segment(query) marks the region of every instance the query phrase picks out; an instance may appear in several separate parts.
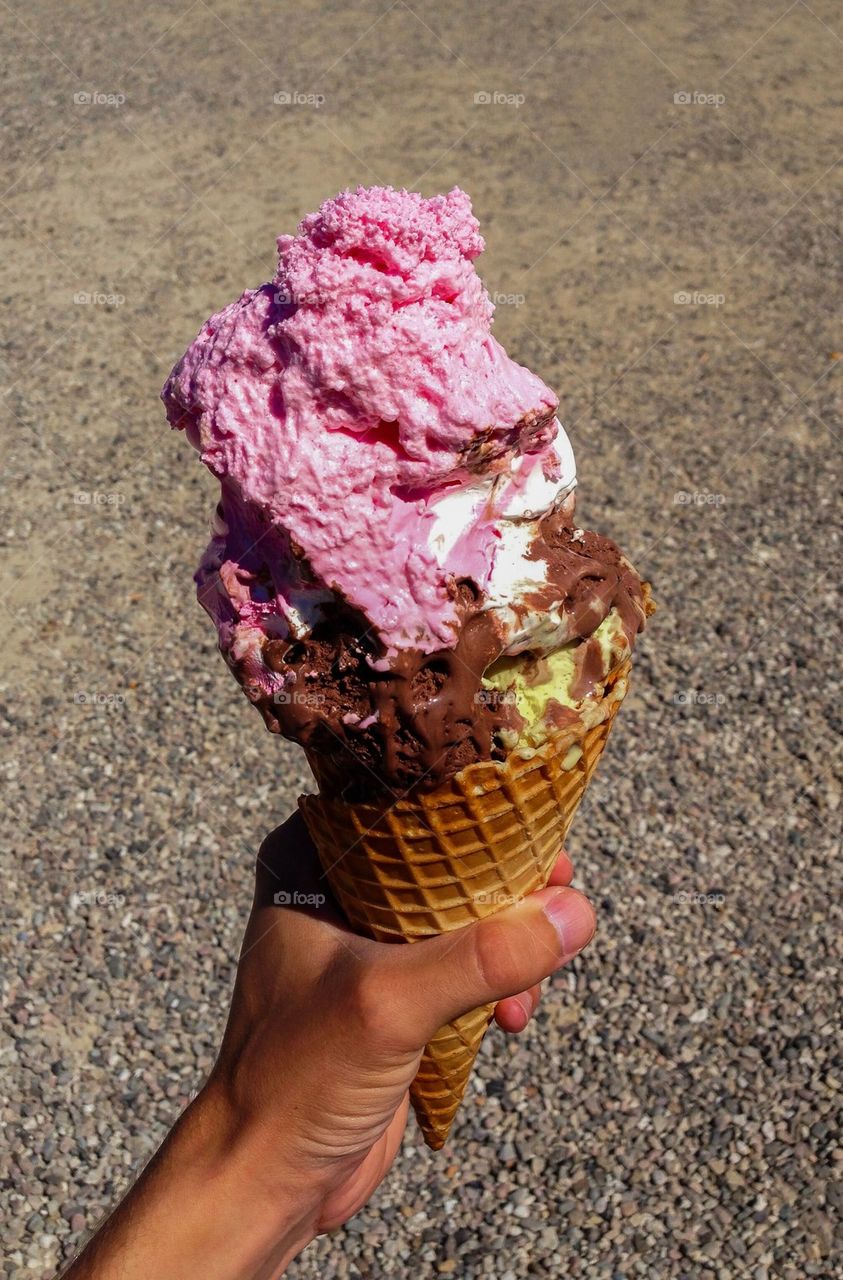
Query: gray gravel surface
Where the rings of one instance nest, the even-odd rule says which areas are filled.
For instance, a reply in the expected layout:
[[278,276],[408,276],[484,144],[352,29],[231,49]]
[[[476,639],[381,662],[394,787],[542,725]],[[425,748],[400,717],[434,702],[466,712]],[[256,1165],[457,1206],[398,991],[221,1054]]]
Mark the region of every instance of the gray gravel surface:
[[579,880],[599,906],[600,932],[516,1043],[491,1033],[448,1149],[432,1156],[412,1128],[391,1178],[349,1227],[312,1245],[289,1272],[298,1277],[554,1277],[790,1280],[841,1275],[839,986],[840,460],[839,9],[829,0],[765,7],[734,2],[465,4],[298,4],[16,0],[2,7],[5,277],[1,374],[7,433],[3,511],[5,636],[4,985],[11,1035],[3,1044],[7,1276],[47,1276],[75,1249],[154,1148],[207,1072],[224,1021],[258,842],[308,783],[298,751],[267,736],[224,670],[189,580],[204,539],[213,487],[180,438],[168,433],[156,395],[168,369],[209,313],[273,271],[274,237],[340,187],[379,180],[435,192],[459,183],[471,192],[488,241],[482,274],[499,300],[497,335],[559,391],[580,464],[582,520],[615,536],[654,583],[660,610],[638,654],[634,688],[571,839]]

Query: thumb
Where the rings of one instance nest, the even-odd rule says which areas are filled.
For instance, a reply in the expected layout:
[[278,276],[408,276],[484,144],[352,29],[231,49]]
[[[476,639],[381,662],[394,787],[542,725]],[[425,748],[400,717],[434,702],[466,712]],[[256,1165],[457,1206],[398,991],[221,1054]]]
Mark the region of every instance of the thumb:
[[592,906],[582,894],[572,888],[549,888],[536,893],[492,917],[447,934],[399,949],[395,959],[401,961],[405,999],[401,1002],[413,1018],[415,1037],[427,1041],[440,1027],[472,1009],[514,995],[533,986],[578,954],[592,938],[596,922]]

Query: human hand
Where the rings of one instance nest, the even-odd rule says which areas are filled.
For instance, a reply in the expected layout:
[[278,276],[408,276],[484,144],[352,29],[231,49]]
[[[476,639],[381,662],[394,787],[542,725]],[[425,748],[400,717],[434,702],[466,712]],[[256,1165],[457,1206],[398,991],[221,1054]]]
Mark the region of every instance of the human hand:
[[[567,854],[561,853],[547,889],[490,919],[444,936],[408,946],[380,944],[352,934],[331,900],[309,837],[298,814],[268,837],[259,855],[255,900],[244,943],[229,1023],[213,1080],[243,1124],[263,1133],[268,1148],[279,1152],[279,1171],[308,1192],[311,1234],[332,1229],[350,1218],[368,1199],[389,1168],[400,1144],[408,1113],[408,1093],[425,1043],[442,1024],[469,1010],[497,999],[495,1021],[508,1033],[522,1032],[539,1003],[541,980],[579,952],[592,937],[595,922],[591,905],[569,885],[573,872]],[[294,903],[315,903],[305,910],[275,905],[276,894]]]
[[573,868],[561,853],[548,888],[486,920],[442,936],[406,946],[373,942],[353,934],[333,903],[302,820],[297,814],[269,836],[259,852],[254,902],[244,938],[227,1028],[211,1077],[126,1200],[68,1275],[66,1280],[144,1280],[152,1273],[164,1280],[273,1280],[312,1238],[345,1222],[366,1202],[391,1165],[400,1144],[408,1115],[408,1092],[425,1044],[441,1026],[473,1008],[496,1001],[495,1020],[508,1033],[523,1031],[538,1004],[541,980],[575,956],[591,939],[596,921],[589,902],[569,886]]

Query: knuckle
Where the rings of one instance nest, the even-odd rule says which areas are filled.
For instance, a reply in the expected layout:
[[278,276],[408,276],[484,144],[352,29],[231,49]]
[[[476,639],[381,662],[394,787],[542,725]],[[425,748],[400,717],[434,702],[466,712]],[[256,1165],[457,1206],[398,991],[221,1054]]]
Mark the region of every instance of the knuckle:
[[517,993],[520,987],[518,975],[520,969],[513,931],[503,922],[488,920],[474,928],[471,958],[480,979],[491,993],[499,993],[498,998]]
[[349,1009],[353,1023],[358,1032],[371,1044],[388,1045],[395,1038],[396,1015],[394,987],[379,969],[369,964],[360,968],[351,987]]

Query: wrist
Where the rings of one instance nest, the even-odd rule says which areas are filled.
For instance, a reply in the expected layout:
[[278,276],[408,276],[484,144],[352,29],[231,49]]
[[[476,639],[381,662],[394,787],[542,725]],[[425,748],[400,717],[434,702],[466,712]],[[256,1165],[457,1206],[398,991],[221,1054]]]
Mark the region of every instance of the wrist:
[[224,1091],[212,1080],[207,1083],[185,1115],[185,1132],[179,1144],[178,1159],[199,1197],[218,1215],[215,1226],[222,1227],[229,1240],[238,1242],[239,1263],[243,1277],[274,1276],[315,1236],[320,1198],[318,1190],[285,1164],[278,1142],[270,1144],[260,1125],[245,1120],[234,1111]]
[[320,1198],[282,1169],[277,1160],[266,1160],[266,1143],[239,1121],[219,1088],[209,1082],[186,1111],[128,1195],[66,1275],[66,1280],[92,1280],[118,1273],[122,1280],[148,1280],[151,1274],[162,1280],[274,1280],[315,1235]]

